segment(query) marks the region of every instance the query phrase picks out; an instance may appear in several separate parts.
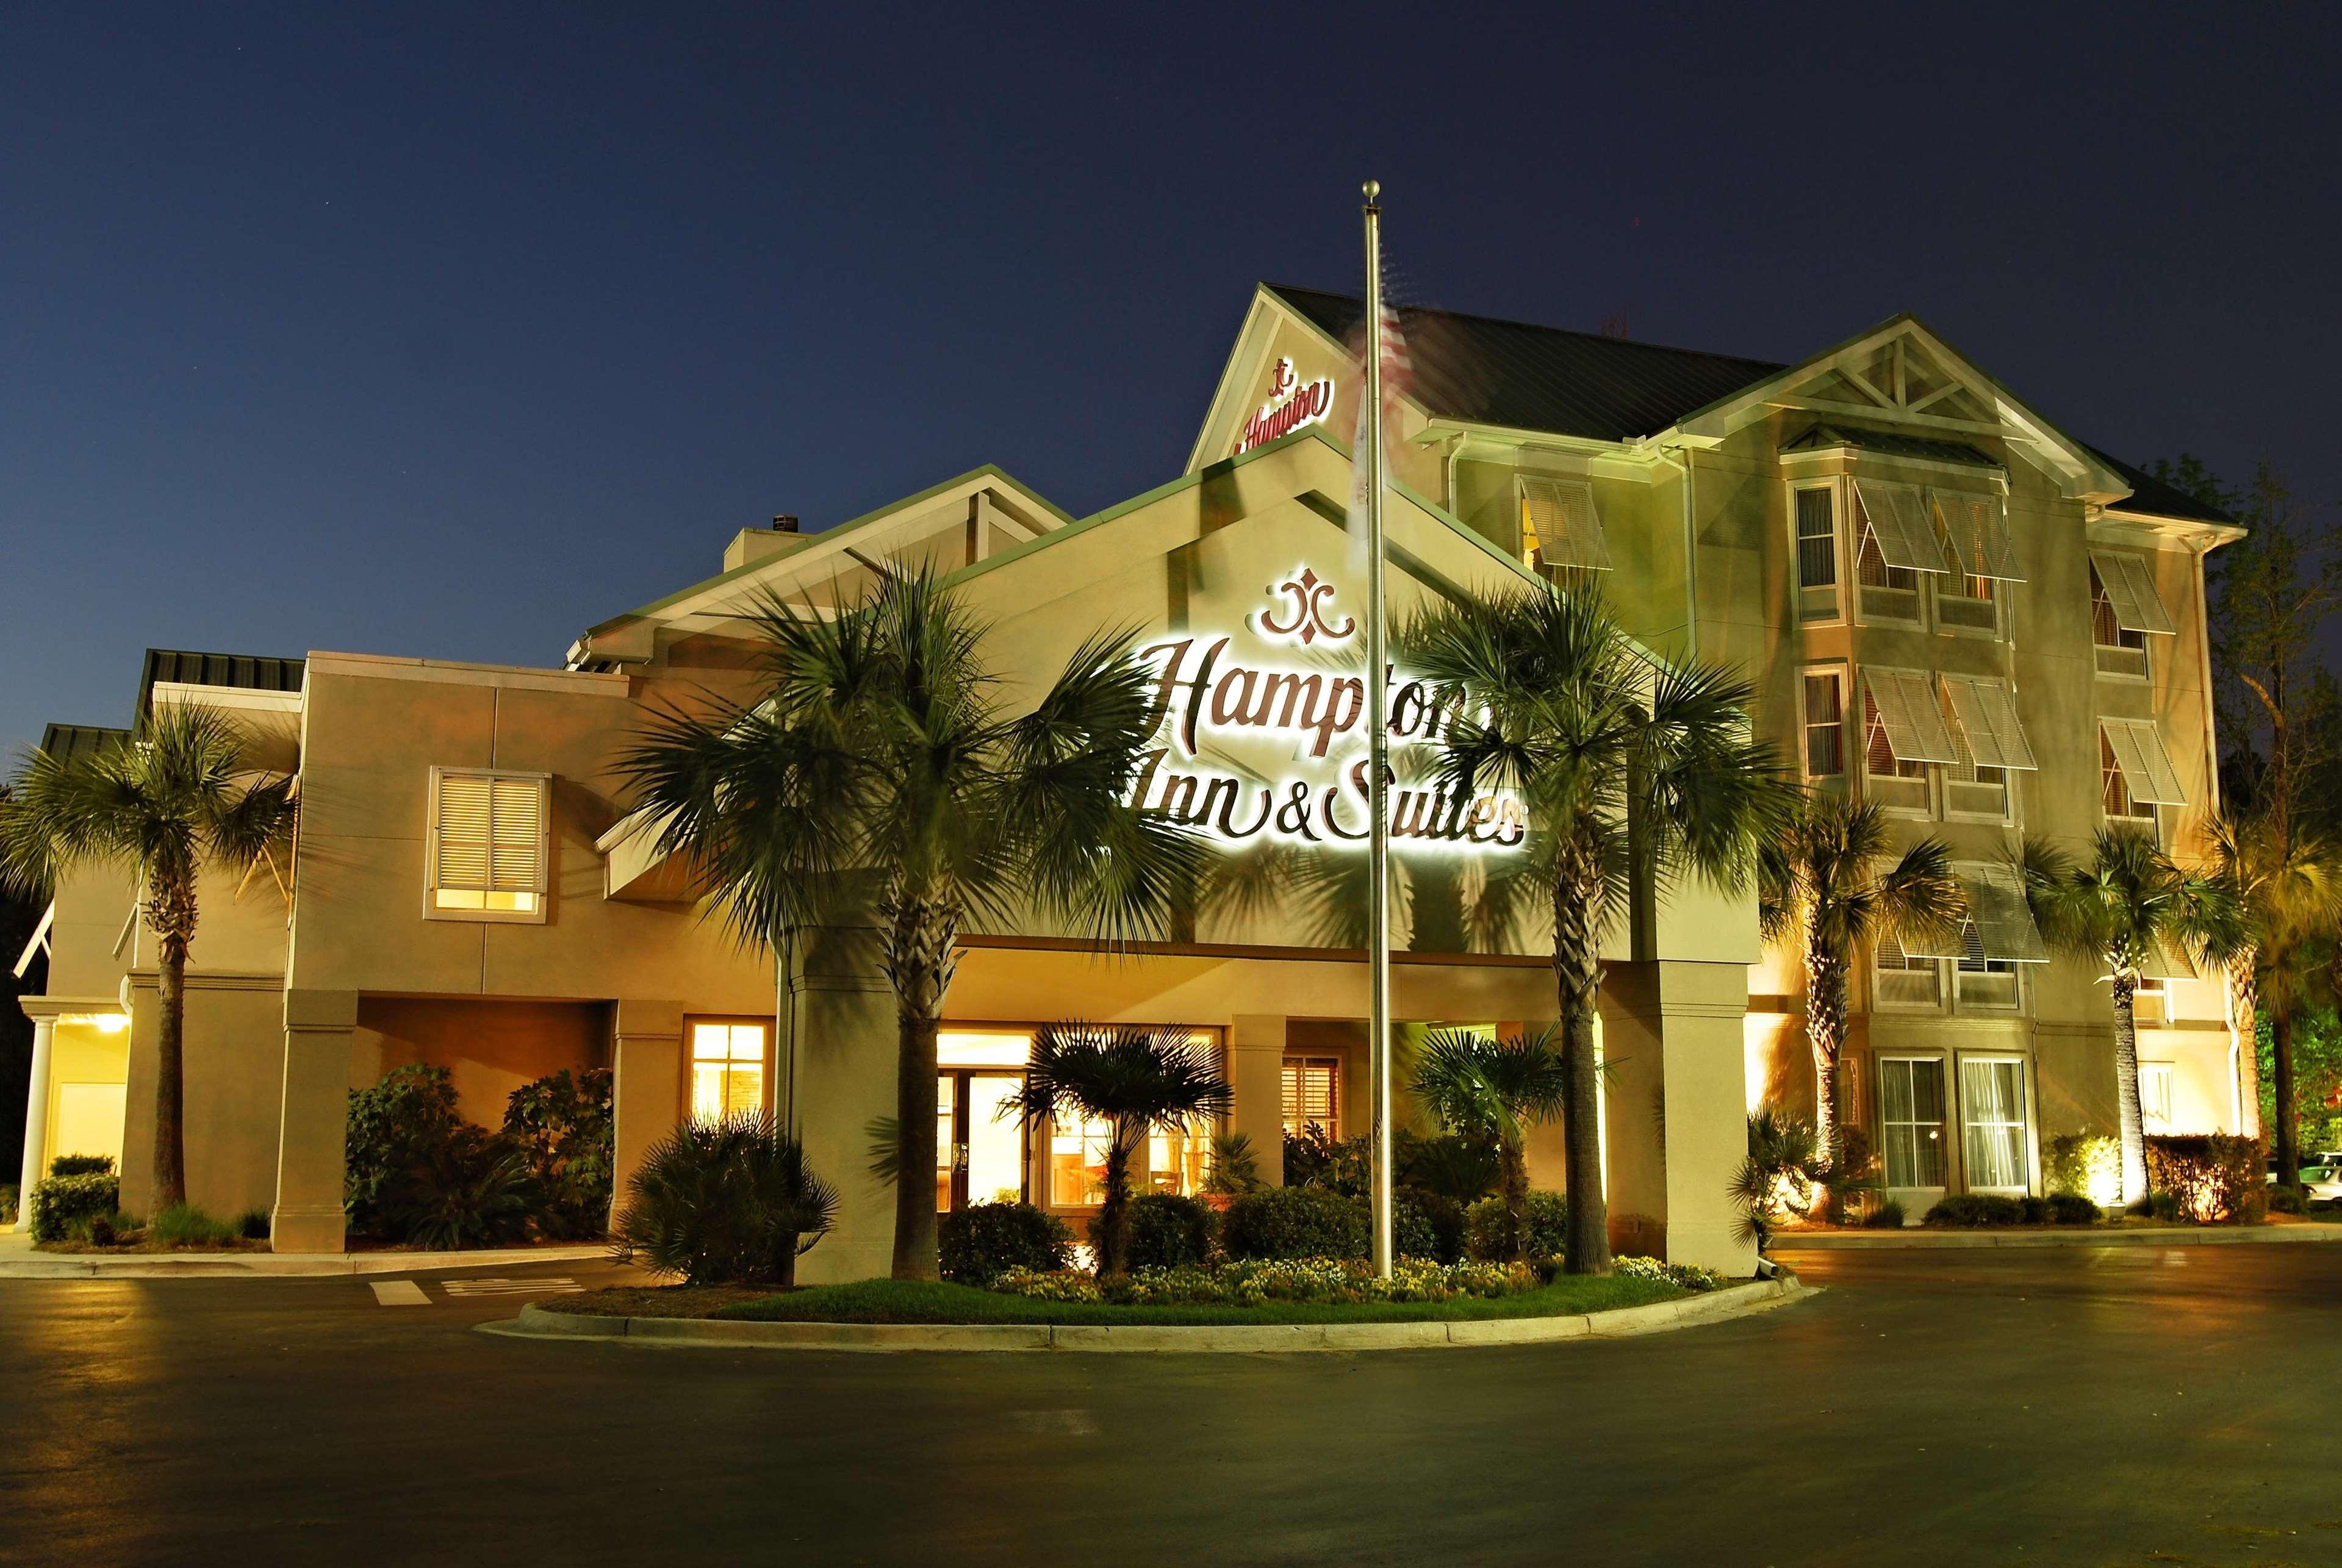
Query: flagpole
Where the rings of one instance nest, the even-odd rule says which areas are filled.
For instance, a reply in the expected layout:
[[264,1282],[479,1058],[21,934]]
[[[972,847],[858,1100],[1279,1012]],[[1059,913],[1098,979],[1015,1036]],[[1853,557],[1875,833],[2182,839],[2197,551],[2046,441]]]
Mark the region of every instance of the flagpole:
[[1370,179],[1363,186],[1366,257],[1365,428],[1369,548],[1367,717],[1369,742],[1369,950],[1373,1152],[1372,1191],[1374,1264],[1378,1277],[1389,1279],[1394,1264],[1392,1071],[1389,992],[1388,742],[1383,520],[1383,307],[1379,256],[1379,184]]

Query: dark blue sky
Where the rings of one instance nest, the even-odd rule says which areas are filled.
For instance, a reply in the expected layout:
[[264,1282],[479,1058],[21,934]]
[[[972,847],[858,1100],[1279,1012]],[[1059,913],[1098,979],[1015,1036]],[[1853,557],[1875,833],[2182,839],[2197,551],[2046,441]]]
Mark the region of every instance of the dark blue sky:
[[0,23],[0,745],[32,742],[46,719],[125,722],[143,647],[296,654],[316,647],[549,665],[585,625],[711,572],[733,530],[789,509],[818,528],[991,459],[1079,514],[1176,474],[1256,277],[1356,287],[1356,182],[1383,179],[1394,283],[1408,301],[1590,328],[1622,311],[1635,337],[1787,360],[1910,308],[2074,432],[2139,462],[2192,447],[2237,475],[2267,454],[2320,501],[2342,492],[2333,427],[2342,21],[2327,6],[1912,8],[1617,7],[1605,18],[1543,5],[1509,15],[1259,5],[1137,20],[1109,6],[1000,18],[986,8],[445,7],[17,5]]

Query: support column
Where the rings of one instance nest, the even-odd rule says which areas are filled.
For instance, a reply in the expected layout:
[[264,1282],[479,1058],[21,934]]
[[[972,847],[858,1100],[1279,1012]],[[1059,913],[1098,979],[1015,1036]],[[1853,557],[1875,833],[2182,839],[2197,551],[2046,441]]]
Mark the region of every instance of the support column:
[[628,1201],[629,1183],[652,1145],[677,1126],[683,1113],[683,1006],[682,1002],[621,1000],[614,1007],[613,1040],[614,1185],[611,1221],[613,1228]]
[[25,1131],[15,1230],[29,1230],[31,1199],[35,1185],[45,1176],[51,1071],[55,1022],[53,1017],[34,1018],[34,1039],[25,1123]]
[[896,1117],[898,1050],[896,998],[877,966],[876,933],[866,928],[833,927],[803,932],[790,980],[793,1021],[786,1037],[794,1053],[795,1117],[809,1164],[839,1192],[838,1215],[833,1231],[799,1261],[797,1278],[806,1284],[887,1277],[891,1269],[896,1198],[892,1185],[869,1174],[872,1122]]
[[275,1252],[339,1252],[345,1250],[346,1220],[344,1201],[347,1112],[353,1040],[357,1020],[357,992],[288,990],[285,997],[285,1056],[275,1204],[272,1218],[271,1246]]
[[1739,1219],[1726,1190],[1746,1156],[1746,1097],[1743,1025],[1747,997],[1744,964],[1653,960],[1606,965],[1600,998],[1608,1078],[1605,1087],[1611,1241],[1616,1252],[1649,1254],[1744,1277],[1754,1271],[1755,1249],[1736,1235]]
[[1282,1066],[1286,1050],[1287,1020],[1284,1016],[1238,1015],[1232,1018],[1228,1039],[1228,1080],[1234,1091],[1234,1105],[1228,1120],[1228,1133],[1248,1138],[1263,1179],[1270,1185],[1282,1185]]

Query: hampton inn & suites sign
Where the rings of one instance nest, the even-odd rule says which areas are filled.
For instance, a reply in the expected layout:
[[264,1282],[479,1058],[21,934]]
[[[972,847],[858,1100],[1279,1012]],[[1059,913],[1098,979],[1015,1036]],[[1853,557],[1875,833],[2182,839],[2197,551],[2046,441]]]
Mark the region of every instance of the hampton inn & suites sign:
[[1239,435],[1233,452],[1237,456],[1326,418],[1335,395],[1333,380],[1323,377],[1301,384],[1291,358],[1278,358],[1271,371],[1269,398],[1249,417]]

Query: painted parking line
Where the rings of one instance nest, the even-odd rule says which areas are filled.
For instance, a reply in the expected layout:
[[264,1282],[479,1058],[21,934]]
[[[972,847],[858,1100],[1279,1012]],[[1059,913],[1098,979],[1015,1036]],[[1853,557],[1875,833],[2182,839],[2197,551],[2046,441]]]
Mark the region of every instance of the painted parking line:
[[567,1276],[541,1278],[515,1279],[447,1280],[440,1282],[441,1289],[451,1299],[526,1293],[579,1293],[584,1288]]
[[368,1282],[378,1304],[387,1306],[428,1304],[428,1296],[420,1285],[410,1280]]

